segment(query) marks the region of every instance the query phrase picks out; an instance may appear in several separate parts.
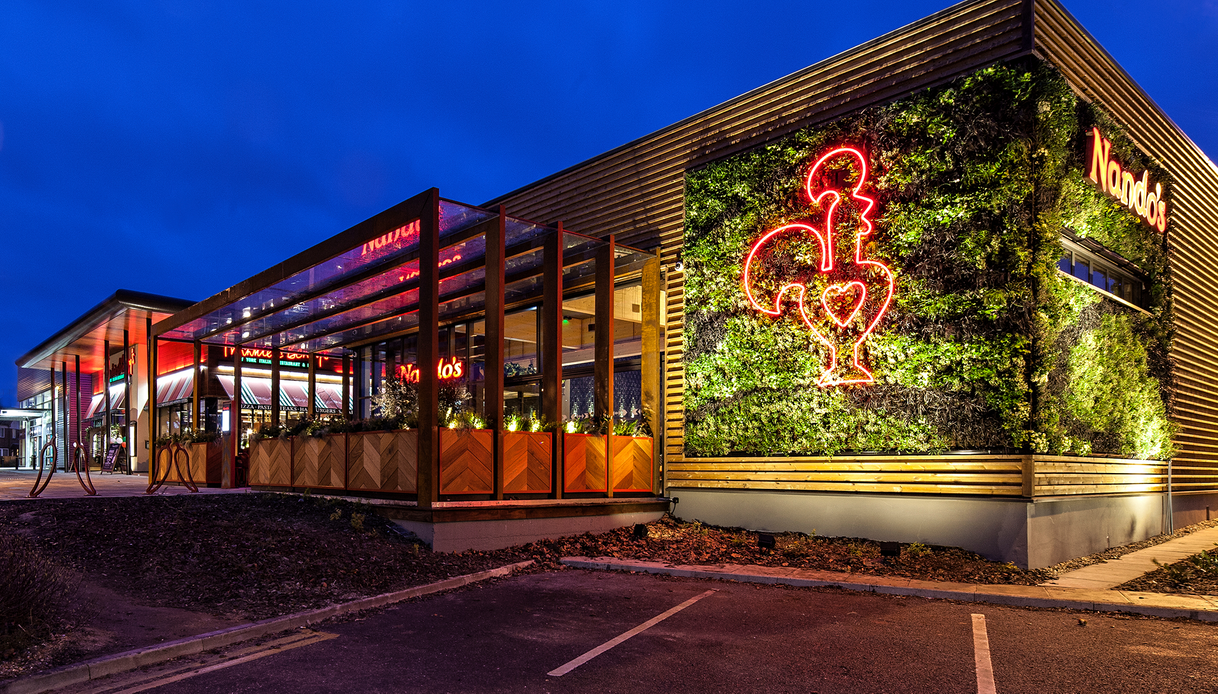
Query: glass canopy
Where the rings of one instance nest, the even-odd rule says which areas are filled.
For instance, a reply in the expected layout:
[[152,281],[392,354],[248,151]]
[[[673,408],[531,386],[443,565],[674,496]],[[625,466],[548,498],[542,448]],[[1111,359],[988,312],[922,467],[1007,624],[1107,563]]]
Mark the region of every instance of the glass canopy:
[[[418,327],[420,266],[419,251],[420,220],[416,219],[352,247],[337,249],[334,255],[261,288],[255,287],[246,295],[160,334],[163,339],[329,354]],[[442,323],[485,310],[485,233],[475,227],[498,216],[496,212],[441,199],[439,221],[439,319]],[[560,232],[556,228],[505,216],[505,299],[508,306],[541,299],[544,239]],[[563,288],[575,288],[593,283],[596,251],[606,246],[607,241],[563,231]],[[643,252],[617,245],[615,252],[619,269],[655,257]]]

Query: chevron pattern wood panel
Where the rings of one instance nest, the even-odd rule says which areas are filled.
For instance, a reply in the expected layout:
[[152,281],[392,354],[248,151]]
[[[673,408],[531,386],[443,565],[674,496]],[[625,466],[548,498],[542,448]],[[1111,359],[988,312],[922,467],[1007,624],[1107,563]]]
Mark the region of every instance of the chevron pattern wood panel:
[[583,492],[587,491],[606,492],[606,437],[601,435],[587,434],[564,434],[564,490],[570,492]]
[[418,433],[414,430],[397,430],[399,431],[353,433],[349,435],[348,450],[348,490],[392,491],[412,493],[417,492],[418,448]]
[[344,488],[345,460],[345,435],[332,435],[319,438],[306,436],[297,438],[293,456],[293,486],[298,487],[327,488]]
[[549,492],[551,488],[552,446],[552,434],[545,432],[504,432],[504,492]]
[[[221,449],[218,442],[212,443],[193,443],[185,445],[189,455],[190,474],[194,482],[201,486],[207,483],[219,483]],[[210,477],[214,472],[214,478]]]
[[269,484],[270,454],[270,440],[265,441],[255,441],[251,443],[249,451],[249,486],[265,486]]
[[440,494],[484,494],[493,493],[493,430],[463,430],[440,429],[440,475],[441,479]]
[[269,486],[291,486],[292,447],[293,441],[276,439],[262,442],[269,447],[268,479],[266,483]]
[[224,452],[222,443],[218,440],[208,443],[195,443],[189,445],[191,460],[191,471],[197,484],[213,484],[217,485],[221,483],[222,468]]
[[652,491],[652,439],[647,437],[612,436],[613,458],[612,472],[613,476],[613,490],[618,491]]

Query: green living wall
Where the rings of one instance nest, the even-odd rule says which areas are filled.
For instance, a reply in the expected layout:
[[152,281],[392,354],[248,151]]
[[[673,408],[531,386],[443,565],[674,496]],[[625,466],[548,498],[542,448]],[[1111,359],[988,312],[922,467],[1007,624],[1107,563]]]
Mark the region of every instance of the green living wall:
[[[872,108],[831,124],[805,129],[769,146],[725,159],[687,174],[683,262],[685,266],[685,455],[830,455],[849,451],[925,453],[968,448],[1163,458],[1171,455],[1170,288],[1165,237],[1095,189],[1085,177],[1085,135],[1098,124],[1130,170],[1150,169],[1152,178],[1169,183],[1164,172],[1138,152],[1104,113],[1077,99],[1058,72],[1038,61],[995,66],[887,106]],[[859,193],[876,201],[860,253],[890,268],[896,282],[891,305],[862,344],[860,359],[874,382],[818,387],[829,351],[800,316],[788,291],[779,316],[766,315],[749,302],[742,270],[751,247],[771,230],[800,222],[822,229],[830,197],[814,203],[804,191],[805,178],[820,154],[848,144],[864,152],[870,172]],[[1097,241],[1139,266],[1148,279],[1149,311],[1138,311],[1058,273],[1061,228]],[[753,272],[749,290],[773,299],[795,275],[806,279],[811,306],[827,283],[808,274],[822,252],[814,241],[778,236],[766,270]],[[824,301],[840,303],[843,319],[854,301],[862,308],[840,332],[858,336],[882,297],[873,267],[858,276],[871,293],[834,288]],[[834,257],[847,264],[866,203],[841,195],[834,218],[841,232]],[[860,167],[840,162],[816,180],[847,190],[859,182]]]

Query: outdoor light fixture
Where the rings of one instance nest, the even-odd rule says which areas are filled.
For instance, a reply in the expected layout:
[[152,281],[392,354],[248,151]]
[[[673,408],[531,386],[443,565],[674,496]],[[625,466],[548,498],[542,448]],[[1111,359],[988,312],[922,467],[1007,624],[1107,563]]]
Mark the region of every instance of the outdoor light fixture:
[[901,557],[901,547],[899,542],[886,542],[880,542],[880,553],[882,557]]
[[640,524],[635,524],[633,530],[633,540],[643,540],[648,538],[649,534],[649,530],[646,524]]
[[769,533],[758,533],[757,538],[757,545],[759,549],[768,550],[774,550],[776,543],[776,539],[774,535]]

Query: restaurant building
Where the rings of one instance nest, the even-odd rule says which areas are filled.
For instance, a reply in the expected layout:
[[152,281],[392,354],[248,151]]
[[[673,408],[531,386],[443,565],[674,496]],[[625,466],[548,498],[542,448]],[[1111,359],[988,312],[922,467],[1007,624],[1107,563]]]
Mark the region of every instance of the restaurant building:
[[[1212,268],[1218,243],[1218,170],[1056,0],[969,0],[480,206],[457,203],[430,189],[151,327],[145,367],[155,392],[175,373],[192,384],[182,410],[152,408],[151,431],[170,432],[184,420],[226,433],[214,452],[220,484],[366,495],[440,550],[492,546],[649,520],[666,511],[716,524],[957,546],[1024,566],[1041,567],[1208,518],[1218,499],[1218,401]],[[152,470],[154,481],[182,477],[168,446]]]
[[[525,217],[554,222],[660,253],[665,294],[662,485],[678,516],[725,525],[960,546],[1026,566],[1040,567],[1208,518],[1218,505],[1218,321],[1212,277],[1218,256],[1218,170],[1057,0],[973,0],[952,7],[495,200]],[[1146,25],[1131,17],[1134,35]]]
[[[54,460],[60,470],[67,470],[79,446],[94,465],[100,466],[110,445],[122,447],[121,461],[132,458],[125,471],[147,471],[149,456],[148,379],[140,364],[146,361],[147,340],[154,322],[162,320],[191,305],[191,301],[121,289],[17,359],[19,406],[27,411],[22,466],[36,467]],[[157,401],[172,406],[174,394],[161,392]]]

